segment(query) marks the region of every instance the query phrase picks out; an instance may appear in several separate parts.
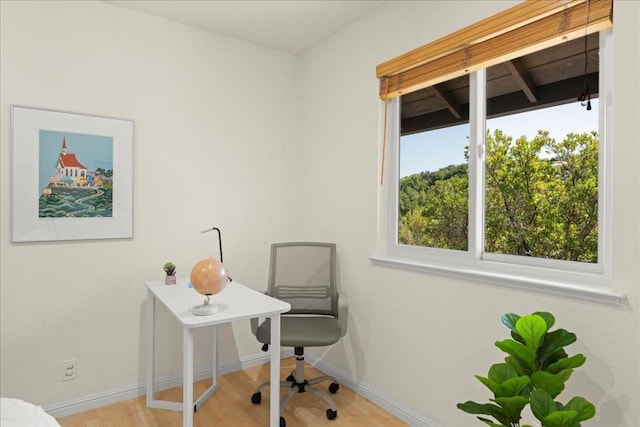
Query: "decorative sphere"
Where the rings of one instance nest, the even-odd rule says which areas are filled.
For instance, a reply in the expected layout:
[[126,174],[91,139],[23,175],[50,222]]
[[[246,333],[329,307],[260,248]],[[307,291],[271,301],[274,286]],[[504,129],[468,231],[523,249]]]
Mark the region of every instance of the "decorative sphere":
[[199,261],[193,268],[191,272],[190,279],[194,289],[201,294],[206,295],[213,295],[222,291],[226,285],[229,279],[225,266],[219,261],[211,257]]

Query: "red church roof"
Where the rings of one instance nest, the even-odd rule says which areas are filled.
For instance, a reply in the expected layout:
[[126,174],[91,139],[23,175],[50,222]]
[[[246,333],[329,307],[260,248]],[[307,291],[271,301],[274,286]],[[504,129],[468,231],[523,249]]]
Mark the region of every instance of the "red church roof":
[[75,154],[60,154],[59,159],[60,164],[63,168],[74,167],[84,169],[88,169],[78,161]]

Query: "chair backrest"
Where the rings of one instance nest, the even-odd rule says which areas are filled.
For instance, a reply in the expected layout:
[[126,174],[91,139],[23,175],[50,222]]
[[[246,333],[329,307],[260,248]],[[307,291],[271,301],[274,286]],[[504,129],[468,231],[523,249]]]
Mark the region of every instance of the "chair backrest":
[[331,243],[298,242],[272,244],[271,251],[268,288],[268,294],[291,304],[291,311],[287,314],[298,314],[337,315],[336,255],[336,245]]

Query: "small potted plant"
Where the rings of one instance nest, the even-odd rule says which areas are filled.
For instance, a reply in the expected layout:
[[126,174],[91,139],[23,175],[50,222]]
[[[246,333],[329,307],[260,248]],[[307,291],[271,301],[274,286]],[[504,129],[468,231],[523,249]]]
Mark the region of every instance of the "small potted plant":
[[471,401],[460,403],[456,406],[463,411],[474,415],[485,424],[494,427],[532,427],[527,424],[521,424],[522,411],[527,405],[542,427],[580,427],[582,422],[595,416],[595,406],[584,398],[579,396],[574,397],[564,404],[556,400],[563,390],[567,381],[575,369],[583,365],[586,359],[584,355],[580,354],[569,356],[564,348],[576,341],[576,335],[564,329],[551,330],[555,323],[555,317],[549,312],[536,312],[531,315],[521,316],[511,313],[502,316],[502,323],[511,331],[511,339],[497,341],[494,345],[507,354],[505,362],[492,365],[487,377],[475,376],[494,394],[489,403],[478,403]]
[[163,265],[163,269],[166,275],[165,278],[165,284],[168,285],[172,285],[176,284],[176,275],[175,277],[176,270],[176,266],[172,262],[168,262]]

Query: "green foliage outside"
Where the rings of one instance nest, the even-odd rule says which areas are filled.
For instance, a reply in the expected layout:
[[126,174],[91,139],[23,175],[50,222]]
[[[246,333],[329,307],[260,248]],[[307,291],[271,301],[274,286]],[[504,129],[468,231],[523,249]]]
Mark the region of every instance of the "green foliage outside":
[[494,343],[498,348],[506,353],[505,362],[492,365],[486,377],[476,375],[476,378],[492,392],[493,398],[489,399],[491,403],[480,403],[469,401],[456,405],[464,412],[475,415],[485,424],[494,427],[519,427],[523,411],[528,404],[532,413],[541,423],[541,427],[581,427],[581,422],[594,417],[596,412],[594,405],[582,397],[578,396],[572,398],[565,404],[555,400],[565,388],[565,384],[572,374],[574,369],[583,365],[587,359],[581,353],[570,357],[563,348],[577,341],[576,335],[563,329],[550,330],[556,322],[554,316],[547,312],[538,312],[525,316],[509,313],[502,316],[502,323],[511,330],[511,338]]
[[[598,232],[598,133],[569,134],[560,142],[550,137],[548,131],[540,131],[531,141],[523,137],[514,140],[499,130],[487,133],[485,176],[485,248],[486,252],[597,263]],[[452,249],[468,250],[468,163],[457,165],[451,165],[434,172],[424,172],[407,176],[400,180],[399,203],[399,242],[403,244]]]

